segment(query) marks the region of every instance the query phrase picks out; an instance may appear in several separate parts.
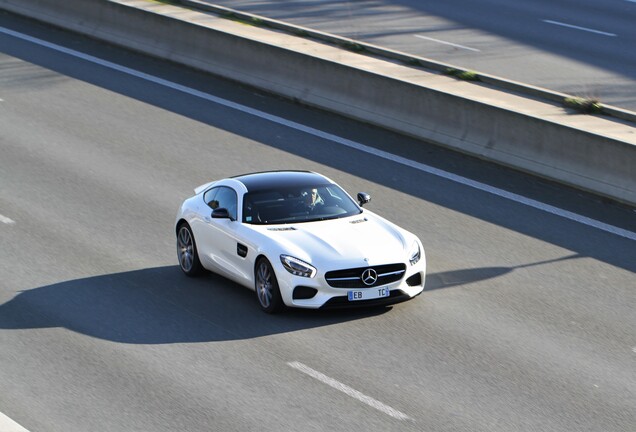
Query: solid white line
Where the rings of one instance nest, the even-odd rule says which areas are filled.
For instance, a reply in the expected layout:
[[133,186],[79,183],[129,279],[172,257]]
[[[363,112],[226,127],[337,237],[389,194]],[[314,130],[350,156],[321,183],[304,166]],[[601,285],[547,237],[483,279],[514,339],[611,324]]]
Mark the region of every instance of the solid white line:
[[420,35],[414,35],[415,37],[435,42],[455,47],[473,51],[478,52],[481,50],[457,44],[441,40],[428,37]]
[[16,224],[14,223],[16,222],[11,219],[0,214],[0,222],[7,224]]
[[311,368],[299,362],[286,363],[291,367],[304,373],[330,386],[335,389],[340,391],[394,418],[401,420],[409,420],[410,418],[406,415],[370,397],[365,395],[354,389]]
[[7,416],[0,412],[0,431],[3,432],[30,432]]
[[451,181],[485,192],[567,219],[625,238],[636,241],[636,233],[589,218],[500,189],[399,156],[331,134],[276,116],[190,88],[182,85],[147,74],[39,39],[0,27],[0,32],[24,40],[109,68],[142,79],[245,113],[345,146],[369,154]]
[[580,30],[589,32],[603,35],[612,37],[616,37],[618,35],[616,34],[602,31],[578,26],[550,20],[545,20],[545,19],[541,21],[551,24],[565,27]]

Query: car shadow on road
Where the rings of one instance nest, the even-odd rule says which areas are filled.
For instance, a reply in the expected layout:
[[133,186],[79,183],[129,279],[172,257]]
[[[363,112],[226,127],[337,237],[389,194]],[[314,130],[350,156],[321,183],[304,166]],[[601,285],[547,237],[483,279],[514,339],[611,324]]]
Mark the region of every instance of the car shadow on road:
[[0,329],[65,328],[84,335],[120,343],[139,344],[161,344],[207,342],[249,339],[268,335],[285,333],[369,318],[391,311],[388,307],[325,311],[293,310],[277,315],[268,315],[261,311],[253,292],[213,273],[196,279],[183,276],[177,266],[166,266],[71,280],[24,291],[0,306]]
[[425,291],[431,291],[446,288],[465,285],[502,276],[519,269],[560,262],[573,259],[582,258],[581,254],[572,254],[560,258],[541,261],[532,263],[509,267],[482,267],[470,269],[461,269],[434,273],[427,275],[426,282]]
[[[147,344],[192,343],[249,339],[372,318],[391,311],[392,307],[355,308],[338,310],[321,310],[289,309],[281,314],[269,315],[262,312],[252,291],[218,275],[211,273],[198,278],[189,278],[183,275],[177,266],[165,266],[71,280],[22,291],[12,299],[0,306],[0,329],[10,330],[27,329],[64,328],[85,335],[118,343]],[[490,267],[439,272],[428,275],[425,291],[461,286],[505,275],[517,269],[580,258],[577,253],[560,258],[512,267]]]

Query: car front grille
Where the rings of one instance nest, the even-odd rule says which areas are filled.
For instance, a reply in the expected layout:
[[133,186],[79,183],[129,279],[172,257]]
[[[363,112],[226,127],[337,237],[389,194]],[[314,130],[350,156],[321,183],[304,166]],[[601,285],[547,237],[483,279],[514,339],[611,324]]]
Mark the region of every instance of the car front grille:
[[[407,266],[403,263],[354,268],[342,270],[330,271],[325,274],[325,278],[327,282],[331,287],[340,288],[369,288],[384,285],[398,281],[403,277]],[[377,275],[377,280],[372,284],[368,285],[363,282],[362,276],[366,269],[373,269]]]

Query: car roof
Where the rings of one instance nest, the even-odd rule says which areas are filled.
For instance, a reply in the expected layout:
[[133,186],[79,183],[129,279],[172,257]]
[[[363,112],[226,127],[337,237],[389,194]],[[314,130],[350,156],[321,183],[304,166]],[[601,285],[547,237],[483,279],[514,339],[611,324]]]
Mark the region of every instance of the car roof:
[[248,192],[255,192],[279,189],[289,187],[309,187],[318,185],[333,184],[330,180],[319,174],[307,171],[267,171],[240,175],[231,178],[240,182],[245,186]]

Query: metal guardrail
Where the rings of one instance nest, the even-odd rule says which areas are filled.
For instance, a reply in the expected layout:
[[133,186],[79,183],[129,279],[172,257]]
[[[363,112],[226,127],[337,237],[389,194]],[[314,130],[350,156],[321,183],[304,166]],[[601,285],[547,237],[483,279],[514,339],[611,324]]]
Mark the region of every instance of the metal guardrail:
[[[241,21],[251,25],[279,30],[300,37],[309,38],[323,42],[365,55],[371,55],[389,60],[396,61],[408,67],[419,68],[446,74],[450,71],[473,72],[478,81],[502,90],[514,92],[518,94],[545,100],[566,107],[566,100],[574,98],[574,96],[514,81],[448,64],[359,41],[268,18],[197,0],[169,0],[168,3],[175,3],[199,11],[211,12],[221,17]],[[601,103],[599,114],[609,116],[636,124],[636,112]]]

